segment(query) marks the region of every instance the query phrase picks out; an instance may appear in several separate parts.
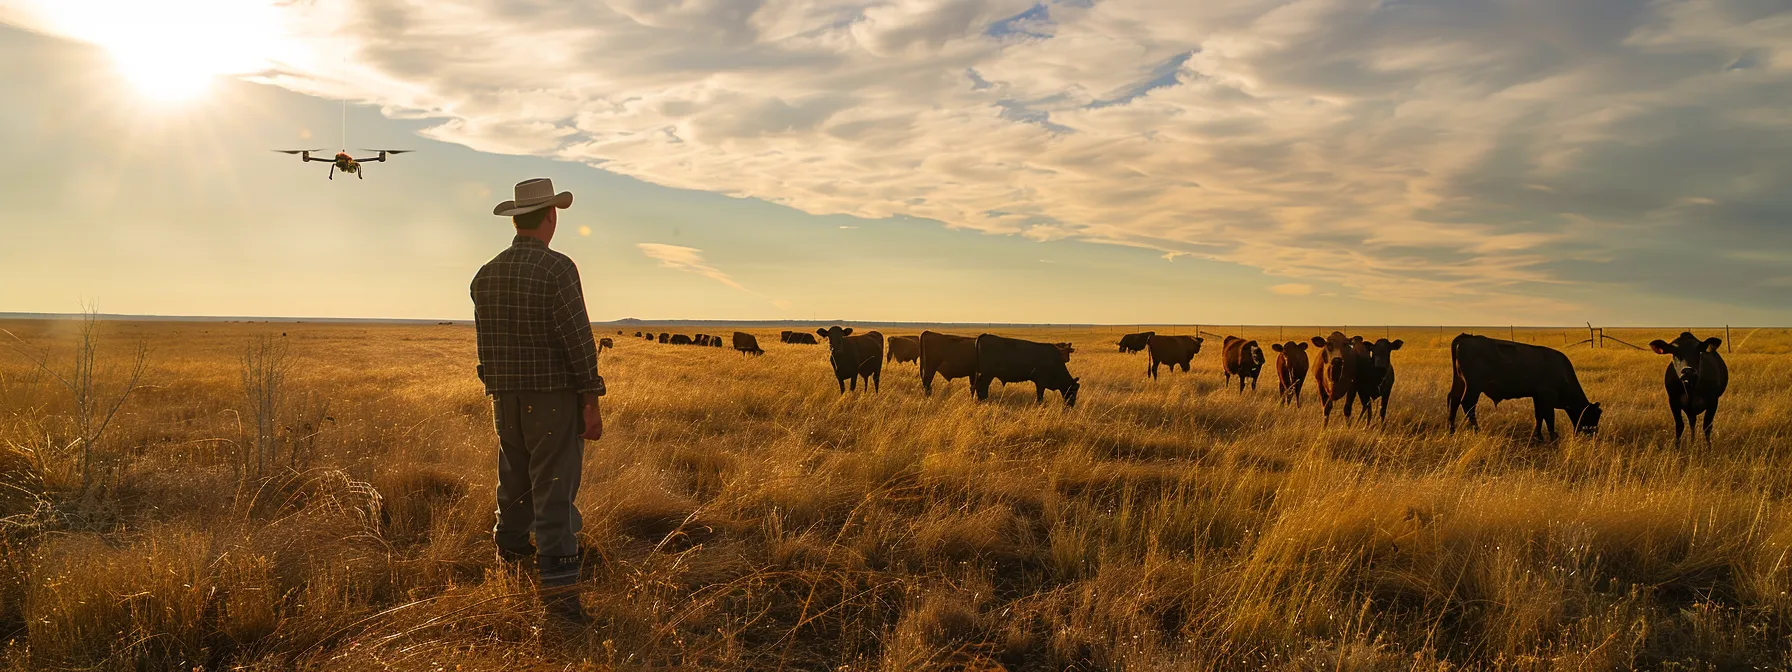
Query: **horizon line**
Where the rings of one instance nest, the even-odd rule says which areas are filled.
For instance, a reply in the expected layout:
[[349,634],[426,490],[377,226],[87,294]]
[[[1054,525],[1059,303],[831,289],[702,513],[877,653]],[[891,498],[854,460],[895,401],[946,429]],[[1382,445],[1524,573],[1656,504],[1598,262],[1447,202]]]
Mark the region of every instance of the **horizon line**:
[[[1302,326],[1325,327],[1330,325],[1289,323],[1244,323],[1240,324],[1155,322],[999,322],[880,320],[753,319],[734,320],[697,318],[650,319],[625,317],[613,320],[591,322],[592,326],[643,325],[719,326],[734,325],[793,326],[851,324],[902,326],[998,326],[1021,327],[1230,327],[1251,328]],[[471,325],[473,318],[331,317],[172,315],[113,313],[93,313],[96,319],[109,321],[176,322],[212,322],[327,323]],[[1342,325],[1333,328],[1374,327],[1413,329],[1454,327],[1463,328],[1588,329],[1585,323],[1577,325],[1417,324],[1364,324]],[[80,319],[88,314],[77,312],[0,312],[0,320],[51,320]],[[1597,326],[1591,328],[1662,329],[1683,328],[1658,325],[1617,324]],[[1696,329],[1712,328],[1783,329],[1787,326],[1733,325],[1708,325],[1689,327]]]

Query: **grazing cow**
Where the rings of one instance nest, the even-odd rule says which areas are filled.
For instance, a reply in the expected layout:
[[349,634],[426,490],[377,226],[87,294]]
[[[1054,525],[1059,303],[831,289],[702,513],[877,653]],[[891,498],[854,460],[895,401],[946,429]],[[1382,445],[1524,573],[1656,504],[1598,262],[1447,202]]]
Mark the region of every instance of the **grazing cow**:
[[984,334],[975,339],[976,366],[972,381],[978,400],[987,399],[991,382],[997,380],[1005,384],[1030,381],[1035,383],[1036,402],[1043,402],[1045,389],[1060,391],[1067,406],[1075,406],[1081,383],[1067,371],[1062,353],[1055,345]]
[[702,334],[698,334],[692,337],[693,345],[702,346],[707,346],[707,342],[708,336]]
[[1173,369],[1179,365],[1184,372],[1189,371],[1190,363],[1195,355],[1199,352],[1204,339],[1199,337],[1181,336],[1165,336],[1152,334],[1148,338],[1147,347],[1150,357],[1148,377],[1154,379],[1158,378],[1158,368],[1160,364],[1167,365]]
[[1680,443],[1685,424],[1690,423],[1697,429],[1699,413],[1704,413],[1704,433],[1708,447],[1711,442],[1712,425],[1720,397],[1727,388],[1728,376],[1727,365],[1717,351],[1723,339],[1713,337],[1700,341],[1689,332],[1683,332],[1672,342],[1653,340],[1650,347],[1655,353],[1673,356],[1665,373],[1665,383],[1670,411],[1674,419],[1676,431],[1676,445]]
[[1239,390],[1243,393],[1246,378],[1250,378],[1251,390],[1255,391],[1265,357],[1258,343],[1253,340],[1248,341],[1239,337],[1227,336],[1223,344],[1223,352],[1225,381],[1228,385],[1233,374],[1239,377]]
[[1060,342],[1052,344],[1061,354],[1063,362],[1067,363],[1071,360],[1071,356],[1075,351],[1073,344],[1069,342]]
[[1309,364],[1307,354],[1309,343],[1290,341],[1282,344],[1272,344],[1272,350],[1278,353],[1277,368],[1283,405],[1287,404],[1292,399],[1299,408],[1301,400],[1300,396]]
[[796,332],[789,330],[784,330],[780,332],[780,342],[788,344],[792,342],[792,337]]
[[598,340],[598,349],[601,353],[602,350],[614,348],[614,343],[611,338],[605,337]]
[[670,340],[670,344],[677,345],[689,345],[693,343],[693,341],[690,336],[679,334],[674,334]]
[[643,334],[643,338],[649,342],[653,342],[655,339],[654,335],[649,333],[650,334]]
[[792,335],[790,343],[795,344],[802,344],[815,345],[819,342],[814,334],[803,332],[799,332]]
[[669,342],[671,335],[667,333],[660,333],[658,336],[658,342],[662,344],[666,344]]
[[640,338],[644,335],[639,331],[635,331],[633,335],[634,338]]
[[1465,413],[1470,428],[1478,430],[1476,404],[1483,394],[1496,403],[1510,399],[1529,397],[1533,399],[1535,421],[1533,440],[1542,440],[1542,427],[1547,425],[1552,439],[1556,438],[1555,410],[1564,410],[1580,433],[1595,434],[1602,412],[1599,404],[1588,401],[1567,355],[1551,348],[1461,333],[1451,341],[1451,349],[1454,377],[1448,401],[1450,432],[1454,432],[1458,407]]
[[1392,341],[1382,338],[1371,343],[1367,341],[1358,341],[1359,362],[1356,374],[1355,388],[1357,397],[1367,422],[1374,422],[1376,416],[1371,406],[1373,400],[1380,399],[1380,420],[1384,426],[1387,406],[1395,380],[1395,373],[1391,361],[1392,351],[1401,349],[1404,341],[1397,339]]
[[723,347],[723,341],[718,337],[712,337],[710,345],[715,348],[719,348]]
[[920,336],[896,336],[888,339],[888,352],[886,356],[886,362],[892,360],[901,363],[914,362],[920,359]]
[[756,339],[753,335],[743,332],[736,331],[732,335],[732,344],[733,348],[744,355],[748,354],[755,355],[762,355],[764,352],[757,343]]
[[1148,345],[1150,340],[1155,334],[1155,332],[1144,332],[1124,335],[1118,342],[1119,352],[1135,353],[1145,349]]
[[1329,417],[1335,403],[1342,400],[1344,417],[1348,420],[1351,416],[1355,382],[1360,356],[1357,346],[1361,337],[1349,338],[1335,330],[1328,338],[1314,336],[1310,342],[1319,349],[1317,364],[1312,367],[1324,411],[1325,425],[1329,425]]
[[859,378],[865,378],[875,391],[881,388],[881,369],[883,364],[884,338],[880,332],[872,331],[856,336],[852,335],[853,329],[834,326],[824,329],[817,329],[817,334],[828,341],[832,366],[842,395],[848,390],[849,381],[854,392]]
[[942,375],[948,382],[954,378],[972,377],[973,393],[977,360],[976,338],[967,337],[924,331],[920,337],[920,367],[922,385],[925,394],[930,396],[934,374]]

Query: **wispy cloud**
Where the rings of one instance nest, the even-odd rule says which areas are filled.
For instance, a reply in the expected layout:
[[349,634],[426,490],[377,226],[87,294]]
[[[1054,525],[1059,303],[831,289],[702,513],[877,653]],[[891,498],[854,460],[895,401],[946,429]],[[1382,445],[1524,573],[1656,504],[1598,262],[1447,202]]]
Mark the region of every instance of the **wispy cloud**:
[[657,261],[661,267],[692,273],[711,279],[738,290],[749,291],[727,274],[706,263],[702,257],[701,250],[696,248],[656,243],[638,243],[637,247],[648,257]]
[[1314,290],[1312,285],[1301,283],[1287,283],[1270,286],[1269,291],[1276,294],[1286,296],[1305,296],[1313,294]]

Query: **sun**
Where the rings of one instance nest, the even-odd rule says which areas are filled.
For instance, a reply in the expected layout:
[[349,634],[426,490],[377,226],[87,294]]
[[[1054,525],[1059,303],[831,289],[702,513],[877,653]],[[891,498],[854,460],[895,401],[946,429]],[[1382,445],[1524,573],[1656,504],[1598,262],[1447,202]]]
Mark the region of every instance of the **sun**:
[[224,74],[198,54],[182,53],[182,49],[160,50],[127,43],[107,45],[119,72],[141,95],[158,102],[171,103],[195,99],[207,91],[216,77]]
[[36,15],[55,31],[101,47],[110,56],[123,80],[143,98],[166,103],[189,101],[203,96],[219,78],[256,72],[266,68],[280,43],[278,4],[267,0],[164,0],[153,2],[138,0],[35,0]]

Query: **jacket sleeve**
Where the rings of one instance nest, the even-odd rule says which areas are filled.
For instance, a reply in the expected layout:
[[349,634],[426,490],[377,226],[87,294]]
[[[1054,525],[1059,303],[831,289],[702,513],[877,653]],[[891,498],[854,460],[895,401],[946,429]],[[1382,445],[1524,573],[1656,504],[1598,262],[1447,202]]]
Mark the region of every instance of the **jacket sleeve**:
[[606,390],[602,377],[598,374],[597,353],[577,267],[568,260],[558,279],[558,295],[554,312],[555,331],[566,355],[571,374],[578,392],[603,396]]

